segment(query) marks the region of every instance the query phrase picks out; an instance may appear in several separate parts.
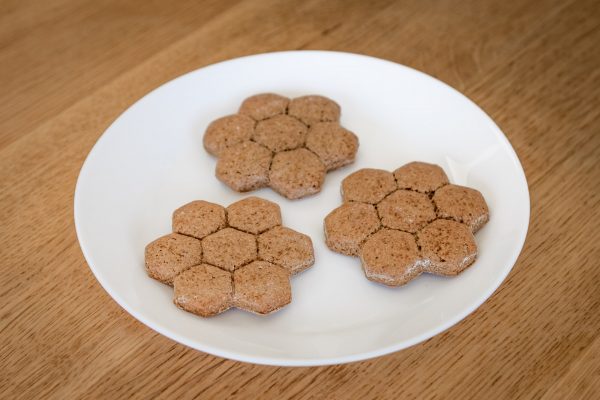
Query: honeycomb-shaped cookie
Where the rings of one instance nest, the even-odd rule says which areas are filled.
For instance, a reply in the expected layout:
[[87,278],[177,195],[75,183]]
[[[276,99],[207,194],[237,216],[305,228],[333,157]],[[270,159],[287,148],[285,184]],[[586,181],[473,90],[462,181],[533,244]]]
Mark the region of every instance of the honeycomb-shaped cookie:
[[271,93],[264,93],[249,97],[243,101],[237,114],[226,116],[213,121],[207,128],[203,140],[206,151],[218,158],[216,168],[216,177],[235,191],[245,192],[269,186],[287,199],[297,199],[317,193],[321,190],[327,172],[344,166],[354,161],[359,145],[357,136],[339,124],[341,110],[338,104],[326,97],[314,95],[299,97],[291,100],[286,97]]
[[213,316],[234,307],[259,314],[267,314],[280,309],[291,302],[290,276],[305,270],[314,264],[314,252],[312,242],[308,236],[282,226],[281,213],[278,204],[256,197],[249,197],[225,207],[204,201],[194,201],[179,208],[173,213],[173,229],[178,231],[162,237],[147,245],[145,251],[145,262],[147,274],[152,278],[174,287],[174,302],[177,307],[203,317]]
[[344,204],[330,212],[324,220],[326,244],[331,250],[343,254],[360,257],[362,266],[367,279],[390,286],[402,286],[424,272],[446,276],[457,275],[472,264],[478,255],[474,235],[489,219],[488,207],[481,193],[474,189],[451,184],[442,168],[436,165],[420,162],[411,162],[391,172],[377,169],[362,169],[351,174],[342,181],[341,192]]

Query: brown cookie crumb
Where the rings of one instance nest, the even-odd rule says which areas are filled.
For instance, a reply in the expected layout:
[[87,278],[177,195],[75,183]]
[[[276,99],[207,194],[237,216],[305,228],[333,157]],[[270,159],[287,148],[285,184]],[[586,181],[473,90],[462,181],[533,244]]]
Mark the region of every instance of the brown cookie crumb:
[[304,124],[297,119],[286,115],[278,115],[258,122],[254,133],[253,138],[257,143],[261,144],[274,152],[296,149],[304,145],[308,129]]
[[294,150],[278,153],[274,156],[269,175],[270,183],[271,187],[276,191],[289,199],[295,199],[303,197],[319,192],[324,181],[325,175],[325,167],[319,158],[314,154],[308,150],[301,148]]
[[225,209],[220,205],[200,200],[193,201],[181,207],[174,211],[172,219],[172,228],[174,232],[191,236],[201,239],[209,234],[213,233],[225,226],[226,222],[225,213]]
[[312,125],[308,133],[306,140],[306,147],[317,155],[324,163],[328,171],[333,170],[353,162],[355,158],[358,148],[358,138],[350,131],[342,127],[337,122],[326,122]]
[[257,255],[257,246],[255,236],[232,228],[226,228],[206,237],[202,241],[202,245],[204,252],[204,261],[208,263],[229,271],[233,270],[256,259]]
[[266,148],[256,143],[247,141],[230,147],[223,151],[217,162],[216,171],[217,178],[233,189],[239,192],[244,192],[264,187],[268,185],[269,181],[269,168],[272,158],[272,153]]
[[240,114],[246,115],[258,121],[262,120],[281,114],[285,114],[290,100],[286,97],[271,93],[264,93],[251,96],[244,100],[239,110]]
[[443,169],[437,165],[421,162],[411,162],[395,170],[394,173],[395,178],[400,189],[408,189],[424,193],[430,193],[445,185],[449,182],[447,177]]
[[209,317],[220,313],[227,310],[232,306],[233,298],[233,289],[231,273],[222,270],[216,267],[206,264],[202,264],[190,268],[179,274],[174,280],[174,296],[173,301],[176,306],[186,311],[205,317]]
[[256,197],[249,197],[232,204],[227,208],[227,217],[229,225],[240,230],[254,234],[258,234],[263,232],[282,223],[280,207],[275,203]]
[[436,218],[435,210],[432,202],[426,194],[407,190],[397,190],[379,203],[377,207],[383,226],[394,229],[397,229],[412,233],[417,231],[428,223]]
[[437,208],[437,215],[441,218],[450,218],[458,222],[461,222],[469,226],[473,232],[477,232],[489,219],[489,213],[487,205],[481,193],[473,188],[450,184],[437,190],[433,197],[433,200]]
[[418,244],[421,248],[422,256],[428,263],[424,269],[427,272],[442,275],[457,275],[469,266],[475,261],[477,254],[477,247],[474,236],[468,226],[451,220],[439,219],[434,221],[417,233]]
[[234,303],[236,307],[248,311],[259,314],[268,314],[280,309],[291,302],[291,289],[288,272],[283,268],[265,261],[255,261],[239,269],[234,272]]
[[383,200],[385,196],[396,190],[396,183],[393,174],[387,171],[378,169],[371,169],[367,168],[356,171],[345,178],[342,182],[341,187],[342,197],[344,202],[354,201],[372,204],[375,204]]
[[288,106],[288,114],[297,118],[309,126],[313,125],[319,122],[338,122],[340,118],[341,110],[340,106],[335,102],[327,97],[316,95],[309,95],[292,99]]
[[389,229],[382,229],[368,238],[362,246],[360,256],[364,271],[366,276],[369,280],[381,283],[390,286],[398,286],[403,285],[417,276],[422,272],[423,262],[420,257],[417,244],[413,235],[408,233]]
[[155,240],[147,245],[145,249],[145,267],[148,275],[152,278],[166,284],[171,285],[175,276],[194,265],[198,264],[202,262],[202,248],[201,241],[197,239],[176,233],[172,233]]
[[288,228],[277,226],[258,236],[258,254],[261,259],[281,266],[287,269],[291,274],[295,274],[305,270],[314,264],[314,253],[311,238],[305,235]]
[[332,250],[344,254],[354,256],[359,254],[360,244],[371,234],[380,228],[380,223],[375,206],[368,204],[351,202],[344,204],[331,212],[325,219],[325,232],[326,244]]
[[255,121],[247,116],[235,114],[217,119],[210,124],[207,128],[203,138],[203,143],[206,150],[211,154],[218,157],[225,149],[242,142],[251,139],[254,132]]

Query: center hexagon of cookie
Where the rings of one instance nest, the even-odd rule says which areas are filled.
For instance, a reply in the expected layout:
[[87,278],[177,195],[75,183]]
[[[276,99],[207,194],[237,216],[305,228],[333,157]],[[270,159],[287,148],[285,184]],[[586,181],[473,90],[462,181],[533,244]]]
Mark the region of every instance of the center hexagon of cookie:
[[257,255],[257,246],[255,236],[232,228],[226,228],[204,238],[202,242],[202,246],[204,254],[203,259],[208,263],[229,271],[231,271],[256,259]]
[[383,226],[408,232],[413,233],[420,229],[428,223],[436,218],[435,209],[429,197],[425,194],[407,190],[398,190],[393,193],[381,201],[377,206],[378,212]]
[[266,147],[273,152],[277,152],[295,149],[304,145],[308,129],[302,122],[292,117],[285,115],[276,115],[276,116],[260,121],[257,123],[253,137],[254,141]]

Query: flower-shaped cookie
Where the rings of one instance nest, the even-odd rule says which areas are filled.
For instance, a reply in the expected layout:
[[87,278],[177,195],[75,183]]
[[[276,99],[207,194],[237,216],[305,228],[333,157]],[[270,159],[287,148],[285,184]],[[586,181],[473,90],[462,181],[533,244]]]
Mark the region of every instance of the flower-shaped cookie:
[[355,134],[339,125],[341,111],[338,104],[327,98],[315,95],[299,97],[291,100],[278,94],[266,93],[252,96],[243,101],[238,113],[220,118],[214,121],[207,127],[203,140],[205,149],[211,154],[217,157],[216,177],[237,192],[245,192],[269,186],[280,194],[290,199],[295,199],[314,194],[320,191],[324,181],[326,172],[343,166],[353,162],[358,148],[358,140]]
[[489,220],[488,207],[481,193],[474,189],[451,184],[442,168],[436,165],[413,161],[392,172],[376,169],[361,169],[346,177],[341,183],[341,191],[344,204],[331,212],[325,219],[324,225],[327,246],[332,250],[343,254],[360,257],[366,277],[370,280],[392,286],[403,285],[424,272],[449,276],[458,274],[474,262],[477,255],[477,246],[473,234]]
[[145,247],[145,267],[149,276],[161,282],[174,287],[174,302],[179,308],[204,317],[215,315],[233,307],[260,314],[266,314],[276,311],[291,302],[291,290],[289,277],[314,265],[314,252],[311,239],[306,235],[281,226],[281,213],[278,205],[269,201],[255,197],[249,197],[225,207],[204,201],[194,201],[179,208],[173,214],[173,233],[157,239]]

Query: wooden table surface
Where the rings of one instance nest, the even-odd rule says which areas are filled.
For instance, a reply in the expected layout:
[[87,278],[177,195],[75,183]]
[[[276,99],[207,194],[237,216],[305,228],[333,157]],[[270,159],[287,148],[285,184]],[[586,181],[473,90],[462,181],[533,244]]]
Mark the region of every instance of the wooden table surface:
[[[196,1],[1,0],[0,5],[0,361],[0,398],[141,398],[336,398],[537,399],[599,398],[600,394],[600,57],[600,6],[597,1],[487,1],[246,1],[230,0]],[[281,368],[246,364],[218,358],[184,347],[150,330],[121,309],[98,284],[86,264],[76,238],[73,220],[73,191],[84,158],[107,126],[128,106],[160,84],[193,69],[238,56],[286,49],[327,49],[362,53],[403,63],[437,77],[466,94],[491,115],[503,129],[523,162],[531,194],[530,230],[522,253],[510,276],[487,302],[456,326],[430,340],[397,353],[364,362],[316,368]]]

